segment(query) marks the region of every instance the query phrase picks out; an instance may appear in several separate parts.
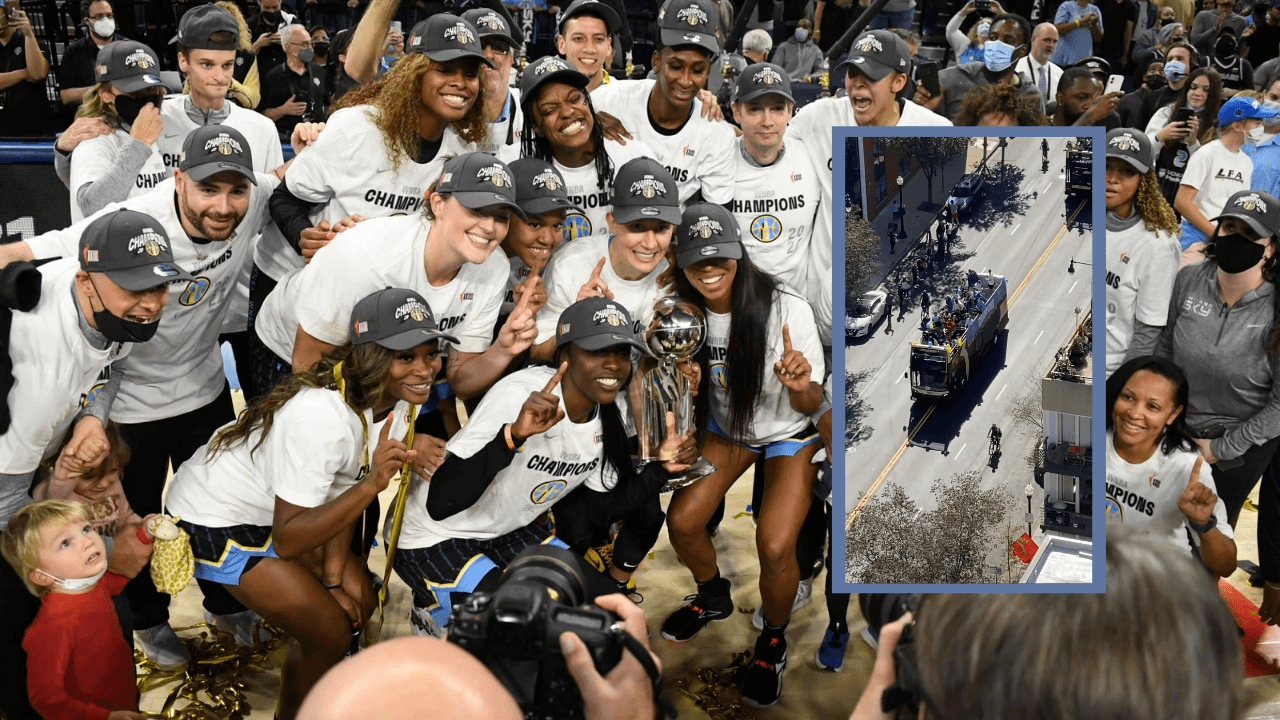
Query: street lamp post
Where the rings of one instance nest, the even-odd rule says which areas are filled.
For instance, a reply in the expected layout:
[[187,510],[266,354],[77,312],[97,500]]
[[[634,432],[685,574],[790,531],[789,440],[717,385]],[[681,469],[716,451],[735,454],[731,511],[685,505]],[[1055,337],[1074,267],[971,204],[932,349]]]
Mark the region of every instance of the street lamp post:
[[1032,500],[1035,489],[1035,486],[1030,482],[1023,488],[1027,498],[1028,508],[1027,515],[1028,533],[1028,537],[1032,537],[1032,521],[1033,517],[1032,512]]
[[905,204],[903,200],[903,187],[905,180],[902,175],[898,175],[896,181],[899,191],[899,206],[900,210],[899,227],[900,237],[906,238],[905,227]]

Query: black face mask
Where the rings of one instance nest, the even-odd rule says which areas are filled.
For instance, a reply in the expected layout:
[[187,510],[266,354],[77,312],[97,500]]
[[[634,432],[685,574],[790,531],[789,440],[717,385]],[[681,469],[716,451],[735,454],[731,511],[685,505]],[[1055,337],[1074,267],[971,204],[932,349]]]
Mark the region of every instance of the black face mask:
[[1144,83],[1151,91],[1158,91],[1166,86],[1167,80],[1163,74],[1155,73],[1144,76]]
[[1237,48],[1236,41],[1229,37],[1225,37],[1217,41],[1215,48],[1215,56],[1220,59],[1227,59],[1234,58]]
[[1173,19],[1161,18],[1158,22],[1158,27],[1163,27],[1175,21]]
[[313,45],[315,55],[324,56],[328,55],[330,48],[330,42],[315,42]]
[[[106,309],[105,303],[102,310],[93,309],[93,318],[99,332],[111,342],[127,342],[136,343],[149,341],[155,334],[159,326],[159,320],[151,323],[141,323],[124,319],[116,316]],[[91,282],[98,297],[98,302],[102,304],[100,293],[90,277]]]
[[1229,274],[1236,274],[1244,272],[1254,267],[1261,261],[1265,251],[1265,246],[1257,243],[1242,234],[1237,233],[1224,236],[1216,234],[1214,240],[1215,244],[1214,257],[1220,269]]
[[282,14],[278,11],[270,11],[261,13],[261,17],[264,23],[269,24],[279,24],[282,20]]
[[137,98],[126,95],[118,95],[114,101],[116,112],[126,129],[130,129],[144,107],[149,104],[159,107],[159,97],[154,95],[143,98]]

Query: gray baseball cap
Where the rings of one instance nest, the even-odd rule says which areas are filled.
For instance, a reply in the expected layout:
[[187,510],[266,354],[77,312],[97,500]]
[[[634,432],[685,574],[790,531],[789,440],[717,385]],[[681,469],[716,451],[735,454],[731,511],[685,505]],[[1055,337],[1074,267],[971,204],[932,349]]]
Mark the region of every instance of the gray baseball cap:
[[80,240],[80,267],[87,272],[104,273],[114,283],[127,290],[139,292],[175,281],[189,281],[194,278],[174,262],[170,239],[162,224],[150,215],[128,209],[120,209],[95,218],[84,228]]
[[677,266],[683,270],[705,260],[716,259],[739,259],[744,255],[738,225],[732,214],[722,206],[711,203],[698,203],[685,210],[676,234],[676,250]]
[[586,350],[593,351],[619,345],[629,345],[646,353],[646,348],[636,336],[631,315],[623,305],[599,296],[578,301],[566,308],[559,317],[556,328],[556,348],[570,342]]
[[1243,221],[1262,237],[1280,236],[1280,200],[1268,193],[1256,190],[1242,190],[1233,194],[1224,205],[1222,212],[1211,220],[1216,223],[1224,218],[1232,217]]
[[1123,160],[1142,173],[1148,172],[1154,159],[1151,141],[1144,131],[1134,128],[1117,128],[1107,132],[1106,158],[1117,158]]
[[657,219],[676,225],[681,221],[678,187],[670,172],[656,160],[648,157],[640,157],[627,162],[617,171],[610,197],[614,221],[621,224],[647,219]]
[[353,309],[349,326],[351,333],[350,338],[353,345],[375,343],[382,347],[397,351],[410,349],[433,340],[443,340],[456,344],[459,340],[454,336],[440,331],[427,301],[414,290],[395,288],[385,288],[362,298]]
[[444,166],[440,181],[436,189],[440,193],[451,193],[462,205],[474,211],[498,205],[507,206],[523,219],[528,219],[516,200],[515,181],[508,166],[496,157],[482,152],[471,152],[450,159]]

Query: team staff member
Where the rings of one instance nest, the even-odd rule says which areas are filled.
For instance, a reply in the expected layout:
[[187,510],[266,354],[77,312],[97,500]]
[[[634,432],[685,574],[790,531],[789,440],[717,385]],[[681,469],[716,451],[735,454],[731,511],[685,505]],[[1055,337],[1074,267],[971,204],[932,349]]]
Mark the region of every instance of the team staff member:
[[742,681],[744,701],[756,707],[769,707],[779,700],[787,657],[785,633],[800,578],[795,548],[801,526],[809,509],[817,467],[811,462],[821,439],[809,420],[822,405],[825,364],[812,309],[804,299],[781,288],[776,278],[756,268],[743,248],[735,219],[721,206],[698,204],[686,209],[678,231],[676,293],[703,308],[707,318],[707,342],[695,358],[703,370],[695,403],[696,424],[700,431],[701,455],[719,469],[693,485],[675,491],[668,509],[668,529],[673,548],[697,581],[698,591],[689,604],[668,615],[660,633],[676,643],[691,640],[710,622],[733,616],[729,579],[721,577],[707,524],[730,487],[762,454],[765,458],[765,486],[756,533],[764,627]]
[[655,157],[653,151],[641,140],[629,140],[625,145],[605,137],[588,92],[588,78],[561,58],[548,56],[535,61],[523,73],[521,87],[521,101],[525,110],[523,144],[525,155],[551,161],[567,183],[568,196],[578,205],[578,211],[567,217],[565,240],[573,240],[592,235],[607,235],[610,231],[606,217],[610,210],[609,201],[616,169],[638,157]]
[[[237,240],[255,236],[269,220],[267,202],[279,176],[256,174],[246,138],[234,129],[212,124],[188,135],[178,172],[152,192],[103,209],[98,217],[121,207],[153,216],[169,237],[176,261],[189,270],[193,280],[171,284],[169,314],[153,339],[113,365],[110,380],[94,394],[93,413],[121,422],[121,434],[132,449],[132,458],[124,473],[126,498],[141,516],[160,512],[160,500],[170,465],[177,470],[217,427],[234,416],[230,391],[224,375],[218,339],[237,281],[249,265],[249,248]],[[149,573],[141,573],[127,588],[139,642],[145,653],[159,664],[170,666],[182,663],[187,652],[168,624],[168,596],[156,592]],[[71,257],[84,223],[1,248],[0,258]],[[232,615],[241,609],[206,597],[206,609],[216,615]]]
[[86,101],[77,112],[77,117],[99,117],[114,129],[111,134],[92,138],[79,144],[72,157],[69,183],[71,216],[73,224],[111,203],[146,193],[169,176],[157,143],[164,128],[159,108],[166,91],[158,75],[159,65],[155,54],[143,44],[128,39],[106,45],[100,52],[94,67],[96,80]]
[[619,16],[608,4],[594,0],[573,0],[559,17],[555,41],[557,52],[572,66],[588,78],[587,91],[593,91],[602,85],[613,81],[606,70],[613,56],[613,38],[622,26]]
[[473,24],[477,29],[483,54],[492,66],[481,67],[481,81],[485,87],[484,117],[489,122],[488,139],[477,149],[495,156],[509,165],[521,155],[521,137],[524,121],[519,91],[509,86],[516,50],[523,48],[523,34],[512,25],[510,17],[503,11],[476,8],[463,13],[463,19]]
[[[405,464],[419,456],[398,437],[389,437],[394,422],[387,420],[371,448],[370,429],[392,413],[408,413],[403,403],[420,404],[429,397],[431,382],[440,366],[439,341],[453,339],[439,330],[425,299],[410,290],[386,288],[360,300],[349,315],[350,344],[335,349],[314,366],[288,378],[233,422],[225,425],[172,480],[166,506],[190,535],[198,579],[221,584],[236,598],[300,642],[301,654],[285,659],[276,717],[292,719],[311,686],[350,649],[352,625],[367,622],[375,601],[368,572],[350,551],[350,534],[356,520]],[[317,550],[322,555],[319,571],[304,558]],[[430,468],[437,467],[442,455],[430,453]]]
[[794,110],[791,82],[781,67],[767,62],[748,66],[739,76],[734,89],[733,113],[742,128],[742,137],[736,141],[735,193],[729,207],[744,234],[742,240],[754,263],[763,270],[777,277],[792,289],[808,289],[807,266],[811,252],[810,243],[816,222],[824,221],[819,176],[804,145],[794,138],[784,143],[785,132]]
[[644,347],[632,331],[632,318],[621,304],[598,297],[578,301],[556,319],[556,369],[540,366],[526,368],[500,380],[484,398],[461,431],[446,445],[447,459],[426,482],[418,482],[409,494],[395,567],[396,573],[414,590],[414,614],[428,631],[447,626],[454,594],[493,590],[506,566],[522,549],[537,544],[563,545],[539,517],[567,493],[593,479],[617,488],[601,497],[600,514],[625,514],[628,507],[652,499],[671,476],[684,471],[695,457],[693,439],[674,434],[674,417],[668,420],[669,435],[659,451],[662,460],[635,474],[622,414],[614,400],[632,378],[631,352]]
[[698,96],[720,50],[715,11],[707,0],[675,0],[668,6],[659,22],[660,49],[653,53],[652,62],[657,71],[657,79],[620,81],[601,86],[592,92],[592,101],[598,111],[626,121],[631,125],[632,135],[646,143],[676,181],[681,203],[688,204],[696,195],[707,202],[728,203],[733,195],[733,132],[727,124],[711,121],[701,116],[702,101]]

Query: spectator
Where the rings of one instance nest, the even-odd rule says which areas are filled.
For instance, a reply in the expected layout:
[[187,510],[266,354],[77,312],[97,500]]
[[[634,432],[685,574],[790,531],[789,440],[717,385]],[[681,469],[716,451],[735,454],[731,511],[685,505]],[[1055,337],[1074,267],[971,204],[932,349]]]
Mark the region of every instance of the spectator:
[[[221,0],[214,4],[228,11],[235,19],[238,31],[235,61],[230,90],[227,97],[243,108],[251,110],[258,108],[261,96],[261,77],[256,56],[252,48],[252,39],[246,21],[238,6],[230,0]],[[189,87],[184,86],[184,93],[189,91]]]
[[744,36],[742,42],[742,56],[749,64],[753,64],[767,61],[773,49],[773,42],[771,36],[765,31],[759,28],[748,31]]
[[1233,0],[1206,0],[1206,4],[1213,1],[1215,9],[1203,10],[1196,14],[1190,33],[1190,42],[1201,54],[1207,56],[1213,53],[1216,40],[1224,28],[1230,28],[1237,38],[1242,37],[1248,24],[1247,19],[1233,12],[1234,4]]
[[1004,14],[995,17],[992,21],[989,39],[984,45],[982,62],[975,62],[944,69],[939,74],[941,95],[933,98],[924,87],[917,87],[916,102],[926,108],[931,109],[952,121],[958,116],[965,94],[975,88],[1002,82],[1010,82],[1029,94],[1037,93],[1030,79],[1020,77],[1015,70],[1015,62],[1027,54],[1030,26],[1026,19],[1016,15]]
[[1137,15],[1137,7],[1133,0],[1099,0],[1100,25],[1110,29],[1099,40],[1095,40],[1095,53],[1108,61],[1117,74],[1123,74],[1128,65]]
[[976,3],[970,0],[951,18],[946,28],[945,35],[956,57],[957,65],[982,60],[982,47],[990,33],[992,12],[1004,13],[998,1],[992,3],[993,10],[984,12],[970,27],[966,34],[959,29],[968,19],[969,15],[975,11]]
[[1104,37],[1101,13],[1098,7],[1087,0],[1065,0],[1059,7],[1055,15],[1054,24],[1059,33],[1060,39],[1051,60],[1062,67],[1073,65],[1085,58],[1095,54],[1094,45]]
[[557,52],[589,78],[588,92],[611,80],[605,66],[612,52],[612,37],[617,33],[621,22],[618,16],[607,4],[588,0],[574,0],[559,18],[555,42]]
[[1223,98],[1229,98],[1241,91],[1252,91],[1254,87],[1253,68],[1251,62],[1238,54],[1235,33],[1229,28],[1223,28],[1214,46],[1214,53],[1210,61],[1210,67],[1217,71],[1221,79]]
[[279,29],[295,22],[295,16],[281,9],[281,0],[257,0],[258,14],[247,19],[250,37],[254,38],[250,49],[257,55],[259,76],[263,77],[277,66],[285,62],[286,52],[281,42]]
[[281,29],[280,35],[286,54],[286,62],[268,71],[263,81],[263,94],[260,111],[275,123],[281,141],[286,142],[299,122],[323,121],[325,117],[324,100],[325,72],[323,67],[313,63],[314,51],[310,35],[302,25],[292,24]]
[[354,30],[348,29],[338,32],[334,37],[330,49],[331,58],[327,68],[326,106],[331,113],[342,96],[360,84],[349,75],[346,69],[347,51],[354,35]]
[[1150,92],[1144,99],[1141,112],[1132,126],[1145,127],[1158,108],[1172,102],[1187,84],[1189,74],[1200,66],[1197,54],[1193,48],[1185,43],[1177,43],[1170,46],[1167,52],[1164,64],[1164,75],[1168,82],[1164,88]]
[[[1184,42],[1187,32],[1185,27],[1179,23],[1167,23],[1154,37],[1154,41],[1149,47],[1135,48],[1133,55],[1133,62],[1140,66],[1144,63],[1153,60],[1162,60],[1166,58],[1169,50],[1175,43]],[[1164,12],[1172,12],[1172,8],[1164,8]]]
[[1154,152],[1146,134],[1132,128],[1117,128],[1107,134],[1106,162],[1107,284],[1106,290],[1106,374],[1110,375],[1126,360],[1152,353],[1160,333],[1166,323],[1173,281],[1178,269],[1181,251],[1177,241],[1178,225],[1173,211],[1161,195],[1153,164]]
[[[1220,80],[1210,68],[1197,68],[1179,93],[1174,97],[1173,101],[1156,111],[1145,128],[1153,144],[1156,155],[1160,155],[1165,144],[1171,140],[1181,141],[1188,156],[1198,150],[1201,145],[1214,139],[1218,113],[1223,101]],[[1192,110],[1192,116],[1185,122],[1178,122],[1175,113],[1180,109]],[[1186,155],[1180,160],[1185,163]]]
[[88,31],[85,36],[69,42],[61,57],[58,80],[60,100],[66,106],[77,106],[83,102],[85,92],[95,83],[95,62],[99,49],[107,44],[125,38],[117,33],[112,4],[107,0],[81,0],[80,5],[84,24]]
[[871,20],[867,26],[867,30],[900,28],[909,30],[914,27],[914,10],[917,4],[914,0],[889,0],[880,11]]
[[774,52],[773,63],[784,68],[792,82],[799,82],[817,76],[821,71],[823,57],[822,52],[812,38],[812,23],[803,17],[799,22],[793,35],[780,44]]
[[516,51],[522,47],[523,33],[517,38],[515,27],[506,12],[489,9],[472,9],[461,16],[477,28],[483,55],[493,66],[481,65],[481,82],[485,85],[485,116],[489,123],[488,137],[479,149],[509,163],[520,157],[521,132],[524,122],[519,93],[509,85]]
[[1162,7],[1168,6],[1173,8],[1175,13],[1175,22],[1180,23],[1189,30],[1193,24],[1196,11],[1196,3],[1192,0],[1159,0],[1159,5]]
[[1043,115],[1053,91],[1056,90],[1063,69],[1052,62],[1051,58],[1058,42],[1058,33],[1053,24],[1045,22],[1036,26],[1031,37],[1031,48],[1029,53],[1015,64],[1015,71],[1029,79],[1041,95],[1040,108]]
[[[1244,147],[1244,151],[1249,155],[1253,164],[1252,189],[1264,191],[1274,195],[1280,190],[1280,145],[1275,139],[1280,129],[1280,114],[1275,117],[1264,119],[1264,135],[1257,145]],[[1266,91],[1263,100],[1268,107],[1280,108],[1280,79],[1277,79]]]
[[326,68],[326,76],[328,72],[329,60],[329,54],[331,46],[329,32],[324,26],[316,25],[310,29],[313,50],[315,50],[314,63]]
[[1058,126],[1080,126],[1101,125],[1110,128],[1119,127],[1119,116],[1113,111],[1118,93],[1102,95],[1103,85],[1089,69],[1077,66],[1066,69],[1061,78],[1055,98],[1057,105],[1052,124]]
[[1258,21],[1254,23],[1255,30],[1249,39],[1248,48],[1248,59],[1256,68],[1266,62],[1274,59],[1280,55],[1280,3],[1273,2],[1269,3],[1258,2],[1254,9],[1266,7],[1265,17],[1263,21]]
[[388,31],[383,41],[381,55],[378,65],[377,77],[381,77],[397,62],[404,56],[405,44],[405,39],[402,31],[392,27]]
[[1142,57],[1141,53],[1149,51],[1158,44],[1167,27],[1176,23],[1174,9],[1168,5],[1158,8],[1156,22],[1149,27],[1141,28],[1135,31],[1131,56],[1132,62],[1139,62]]
[[838,0],[816,0],[813,22],[814,26],[813,39],[824,53],[842,36],[862,10],[858,5],[852,2],[843,3]]
[[1050,122],[1038,105],[1019,89],[1007,83],[998,83],[977,88],[967,93],[955,122],[956,126],[1048,126]]
[[1116,111],[1120,117],[1121,127],[1131,127],[1137,125],[1137,120],[1141,115],[1143,103],[1149,94],[1163,89],[1168,82],[1163,73],[1164,62],[1160,60],[1151,60],[1141,71],[1139,88],[1124,95],[1117,104]]
[[1193,257],[1213,235],[1214,227],[1209,219],[1220,214],[1229,197],[1241,190],[1251,188],[1252,162],[1240,149],[1253,136],[1262,136],[1262,118],[1277,116],[1277,110],[1265,107],[1256,100],[1249,98],[1234,98],[1224,103],[1219,113],[1219,138],[1206,144],[1189,160],[1173,207],[1183,216],[1180,241],[1188,259]]
[[7,6],[0,19],[0,135],[41,136],[51,134],[49,123],[52,113],[45,91],[44,81],[49,69],[44,49],[37,40],[26,13],[19,9],[17,19],[11,19]]

